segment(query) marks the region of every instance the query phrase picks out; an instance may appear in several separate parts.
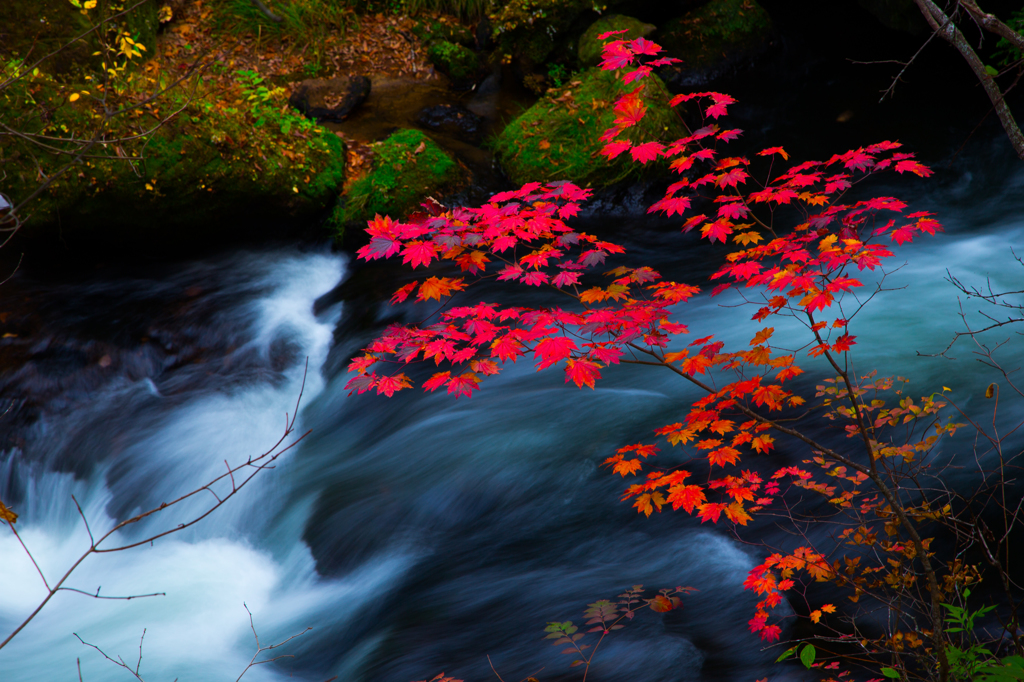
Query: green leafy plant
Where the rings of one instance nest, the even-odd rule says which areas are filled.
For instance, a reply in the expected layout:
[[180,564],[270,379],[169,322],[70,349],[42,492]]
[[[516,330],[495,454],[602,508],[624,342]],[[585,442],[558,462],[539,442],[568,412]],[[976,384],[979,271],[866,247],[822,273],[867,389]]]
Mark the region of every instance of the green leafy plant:
[[[1012,66],[1018,64],[1024,57],[1020,49],[1004,37],[1001,37],[996,44],[996,48],[992,55],[992,59],[1001,66],[1006,67]],[[1024,32],[1024,6],[1011,14],[1009,19],[1005,23],[1014,31],[1018,33]]]
[[250,103],[255,119],[255,126],[261,127],[269,123],[278,127],[283,135],[287,135],[296,130],[304,133],[312,131],[317,127],[315,123],[291,110],[288,106],[282,103],[286,92],[284,88],[270,88],[263,77],[251,70],[239,70],[237,74],[245,100]]
[[[946,652],[950,667],[951,679],[969,681],[975,680],[978,674],[994,662],[995,657],[988,647],[981,644],[978,639],[976,621],[994,610],[995,606],[985,606],[972,611],[965,607],[943,602],[942,606],[946,612],[945,621],[947,625],[945,632],[954,636],[952,640],[959,640],[959,646],[951,645],[947,647]],[[963,593],[964,603],[971,595],[971,590],[966,588]]]
[[547,71],[547,75],[554,87],[559,88],[563,86],[569,79],[569,72],[564,64],[556,63],[552,63],[548,65]]

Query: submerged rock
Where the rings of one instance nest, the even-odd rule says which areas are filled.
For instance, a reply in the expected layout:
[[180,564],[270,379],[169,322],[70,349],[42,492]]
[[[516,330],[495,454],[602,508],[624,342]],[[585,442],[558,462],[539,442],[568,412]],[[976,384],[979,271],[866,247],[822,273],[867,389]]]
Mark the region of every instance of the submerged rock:
[[478,142],[483,121],[482,117],[460,106],[448,104],[424,107],[419,113],[416,120],[417,124],[429,129],[470,142]]
[[332,79],[312,79],[300,82],[289,98],[289,104],[306,116],[319,122],[338,122],[343,120],[370,96],[371,80],[365,76],[340,76]]

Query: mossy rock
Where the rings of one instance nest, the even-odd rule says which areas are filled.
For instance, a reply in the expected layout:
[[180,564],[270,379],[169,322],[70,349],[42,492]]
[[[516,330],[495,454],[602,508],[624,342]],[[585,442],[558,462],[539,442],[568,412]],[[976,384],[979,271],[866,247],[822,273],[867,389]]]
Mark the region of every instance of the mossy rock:
[[647,37],[656,30],[655,26],[631,17],[616,14],[602,17],[588,27],[579,40],[579,61],[582,66],[588,67],[597,65],[600,61],[605,41],[597,39],[599,35],[611,31],[618,31],[625,30],[626,33],[617,35],[612,39],[625,40],[633,40],[640,37]]
[[671,20],[658,32],[657,41],[665,47],[668,54],[684,61],[677,70],[714,72],[719,66],[742,55],[755,52],[765,45],[771,33],[771,20],[766,11],[753,0],[711,0],[713,1],[680,17]]
[[446,41],[438,41],[430,45],[427,56],[431,62],[457,84],[465,84],[473,80],[480,68],[479,59],[475,53],[462,45]]
[[[141,156],[141,160],[125,161],[109,150],[98,149],[99,158],[89,158],[59,177],[45,193],[26,207],[28,238],[45,238],[57,225],[68,244],[116,244],[122,248],[147,248],[156,244],[180,252],[196,240],[221,241],[242,238],[254,227],[282,229],[284,225],[311,221],[334,204],[345,178],[345,150],[340,138],[295,114],[285,113],[283,90],[266,91],[263,103],[229,106],[220,91],[206,86],[171,90],[161,102],[169,110],[184,110],[135,147],[128,146],[125,156]],[[85,97],[71,104],[65,94],[68,86],[47,80],[44,73],[33,79],[34,102],[50,115],[48,121],[27,105],[15,107],[16,123],[23,130],[88,130],[90,105]],[[46,169],[59,168],[67,157],[47,153],[20,140],[0,153],[8,177],[3,189],[16,203],[40,185],[33,157]],[[132,122],[144,127],[155,123],[146,115]]]
[[370,172],[352,183],[346,192],[343,201],[336,207],[329,222],[340,239],[347,224],[364,222],[379,214],[399,218],[418,205],[429,195],[442,192],[455,186],[463,175],[457,162],[421,131],[410,129],[401,129],[375,145],[375,158]]
[[[633,90],[637,84],[625,85],[616,73],[593,68],[584,72],[564,88],[551,90],[533,106],[506,126],[494,143],[496,154],[505,172],[514,183],[521,184],[531,181],[567,180],[579,185],[601,187],[632,177],[638,177],[656,162],[644,166],[631,160],[626,153],[611,161],[599,154],[605,144],[598,139],[615,120],[614,103],[619,97]],[[657,140],[674,140],[686,134],[676,112],[668,104],[670,96],[662,81],[654,75],[644,79],[643,95],[648,109],[640,124],[629,130],[628,138],[635,144]]]

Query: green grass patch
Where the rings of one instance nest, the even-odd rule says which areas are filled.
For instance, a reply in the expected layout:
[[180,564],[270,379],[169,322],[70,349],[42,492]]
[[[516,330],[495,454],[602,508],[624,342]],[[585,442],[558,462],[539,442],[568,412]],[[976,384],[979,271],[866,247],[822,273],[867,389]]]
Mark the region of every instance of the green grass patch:
[[[496,154],[507,175],[516,184],[537,181],[567,180],[582,186],[604,186],[643,174],[645,169],[660,165],[653,162],[643,166],[634,162],[625,154],[611,161],[599,154],[604,145],[599,138],[615,119],[613,107],[617,98],[635,88],[635,84],[624,85],[616,73],[593,68],[579,74],[565,87],[551,90],[540,100],[506,127],[493,143]],[[656,140],[673,140],[685,135],[685,129],[676,113],[668,105],[670,95],[661,81],[654,75],[645,79],[644,97],[649,108],[640,125],[629,130],[628,138],[636,144]]]

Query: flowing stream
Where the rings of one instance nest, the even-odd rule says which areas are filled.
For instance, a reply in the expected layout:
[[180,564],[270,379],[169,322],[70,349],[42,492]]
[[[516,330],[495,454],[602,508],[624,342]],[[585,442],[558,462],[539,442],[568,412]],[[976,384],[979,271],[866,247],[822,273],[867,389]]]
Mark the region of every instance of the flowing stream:
[[[89,544],[73,495],[95,534],[134,513],[180,496],[275,443],[303,390],[296,433],[311,433],[233,500],[202,523],[142,548],[87,558],[67,585],[103,596],[165,593],[124,602],[62,591],[0,654],[2,681],[78,680],[125,680],[130,676],[74,635],[135,667],[143,634],[140,674],[147,680],[232,680],[245,669],[256,649],[246,606],[264,646],[313,628],[279,651],[292,656],[248,670],[245,680],[407,682],[445,672],[467,680],[492,679],[489,659],[505,680],[519,680],[543,668],[543,680],[578,679],[565,657],[541,639],[547,621],[579,620],[587,603],[615,596],[630,585],[698,587],[681,609],[663,616],[647,612],[605,643],[589,679],[640,682],[797,676],[791,668],[771,668],[778,650],[763,651],[745,626],[755,600],[741,585],[759,550],[679,512],[645,518],[617,499],[624,484],[598,465],[619,446],[649,438],[651,429],[678,419],[693,393],[672,375],[649,368],[613,368],[596,392],[566,386],[559,372],[536,373],[527,358],[486,384],[471,400],[407,390],[391,398],[345,395],[345,361],[391,319],[421,317],[425,308],[388,309],[386,299],[402,282],[392,266],[357,267],[344,255],[318,249],[241,252],[142,274],[125,272],[72,281],[18,278],[0,288],[0,308],[21,331],[4,341],[3,403],[0,497],[20,514],[18,529],[48,579],[61,575]],[[857,321],[859,366],[908,376],[920,395],[949,386],[959,402],[982,413],[984,386],[998,379],[959,345],[958,361],[915,356],[940,351],[959,327],[956,289],[944,279],[948,270],[966,282],[1018,289],[1024,271],[1008,249],[1024,243],[1024,171],[1009,162],[994,166],[982,156],[930,182],[895,179],[892,189],[914,206],[937,212],[948,233],[901,250],[907,263]],[[604,232],[629,248],[627,263],[650,263],[672,278],[702,282],[721,253],[652,220],[593,218],[582,229]],[[46,595],[37,571],[11,534],[0,532],[0,629],[5,637]],[[715,332],[728,343],[744,346],[755,330],[735,298],[702,296],[680,309],[695,336]],[[117,540],[131,542],[199,513],[212,499],[201,494],[175,511],[173,520],[155,517],[124,531]],[[551,293],[521,288],[484,289],[483,298],[534,306],[552,304]],[[1024,349],[1011,330],[1001,357],[1011,369],[1024,362]],[[798,344],[796,332],[779,325],[775,342]],[[810,361],[806,387],[827,374]]]

